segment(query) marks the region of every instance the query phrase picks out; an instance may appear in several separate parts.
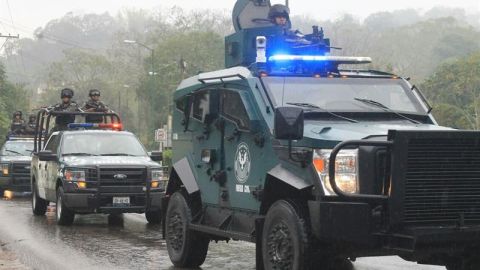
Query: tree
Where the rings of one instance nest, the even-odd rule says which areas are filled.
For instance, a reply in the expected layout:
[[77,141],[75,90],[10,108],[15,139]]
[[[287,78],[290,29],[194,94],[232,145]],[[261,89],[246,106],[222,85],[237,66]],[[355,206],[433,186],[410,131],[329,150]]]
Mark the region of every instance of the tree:
[[422,88],[429,99],[436,105],[435,114],[441,124],[467,129],[480,130],[480,50],[479,52],[459,60],[443,64],[422,84]]

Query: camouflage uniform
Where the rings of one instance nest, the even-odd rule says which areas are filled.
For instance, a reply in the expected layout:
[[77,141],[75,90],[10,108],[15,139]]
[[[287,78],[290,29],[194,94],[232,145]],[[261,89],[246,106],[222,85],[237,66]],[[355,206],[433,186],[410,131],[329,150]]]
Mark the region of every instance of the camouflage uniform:
[[[76,122],[75,121],[75,115],[57,115],[55,119],[55,125],[51,132],[59,131],[68,129],[68,124]],[[71,101],[67,103],[60,103],[56,105],[53,107],[53,111],[66,112],[78,112],[79,108],[78,104],[74,101]]]
[[[91,99],[86,102],[82,108],[82,110],[89,112],[103,112],[105,113],[109,111],[109,109],[107,105],[100,101],[96,101]],[[103,122],[103,116],[99,115],[90,115],[85,117],[87,123],[99,123]]]

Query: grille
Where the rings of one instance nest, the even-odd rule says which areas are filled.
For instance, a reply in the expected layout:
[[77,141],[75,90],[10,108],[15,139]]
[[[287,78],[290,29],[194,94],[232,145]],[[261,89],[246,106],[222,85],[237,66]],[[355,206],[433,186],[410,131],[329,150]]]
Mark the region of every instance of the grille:
[[406,173],[404,208],[404,222],[412,224],[454,224],[459,222],[467,224],[480,223],[480,140],[476,138],[461,138],[457,137],[448,139],[438,138],[409,138],[408,155]]
[[[100,172],[99,174],[100,178],[98,182],[99,186],[145,186],[146,182],[146,168],[99,168]],[[126,177],[123,179],[115,178],[115,175],[122,175]]]
[[12,173],[13,185],[18,186],[28,186],[30,183],[30,162],[23,163],[19,163],[15,162],[16,163],[12,163],[11,168]]

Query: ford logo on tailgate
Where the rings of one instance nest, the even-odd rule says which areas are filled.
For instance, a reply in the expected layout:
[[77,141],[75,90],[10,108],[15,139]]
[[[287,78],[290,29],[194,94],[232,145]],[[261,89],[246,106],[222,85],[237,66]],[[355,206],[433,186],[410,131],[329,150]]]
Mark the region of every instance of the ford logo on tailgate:
[[123,180],[127,179],[127,175],[123,174],[115,174],[114,177],[114,179],[119,180]]

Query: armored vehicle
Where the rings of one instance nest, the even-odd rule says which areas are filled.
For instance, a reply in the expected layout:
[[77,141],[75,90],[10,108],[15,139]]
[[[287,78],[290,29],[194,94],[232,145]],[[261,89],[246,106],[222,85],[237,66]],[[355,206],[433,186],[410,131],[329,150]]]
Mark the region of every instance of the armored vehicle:
[[352,66],[372,61],[367,57],[344,57],[327,55],[331,47],[319,28],[314,28],[314,33],[292,41],[285,38],[281,27],[268,25],[269,1],[237,1],[234,11],[235,34],[226,38],[226,69],[197,75],[182,81],[174,95],[176,105],[173,118],[173,165],[167,189],[168,205],[165,215],[166,242],[171,261],[179,267],[197,267],[204,262],[210,242],[231,239],[256,243],[257,269],[341,269],[339,263],[348,266],[356,257],[394,255],[422,264],[444,265],[450,270],[480,269],[478,251],[480,240],[480,132],[456,130],[438,125],[431,113],[431,108],[419,90],[406,79],[393,74]]
[[0,179],[0,196],[3,196],[3,190],[9,190],[15,192],[30,192],[30,165],[34,142],[33,137],[19,136],[9,136],[0,150],[0,164],[1,168]]
[[[133,213],[144,213],[149,223],[161,223],[161,202],[166,186],[166,178],[162,167],[152,160],[160,161],[161,157],[158,153],[153,153],[150,157],[135,135],[126,131],[122,131],[122,124],[118,115],[114,113],[102,113],[58,112],[41,110],[37,119],[37,134],[46,134],[35,137],[35,143],[32,161],[31,185],[32,189],[32,207],[34,215],[44,215],[50,202],[56,202],[56,220],[59,225],[69,225],[73,223],[75,214],[103,213],[108,214]],[[72,123],[68,125],[68,129],[47,133],[41,130],[49,130],[50,118],[63,114],[85,118],[93,116],[108,119],[110,123]]]

